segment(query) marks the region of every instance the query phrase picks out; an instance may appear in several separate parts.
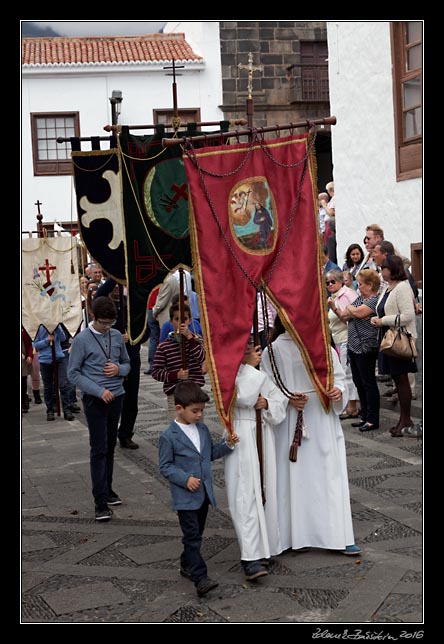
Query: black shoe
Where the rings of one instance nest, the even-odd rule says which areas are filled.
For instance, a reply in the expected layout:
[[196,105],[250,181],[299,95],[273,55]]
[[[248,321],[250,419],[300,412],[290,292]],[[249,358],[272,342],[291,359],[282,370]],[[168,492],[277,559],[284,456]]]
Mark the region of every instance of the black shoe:
[[107,505],[118,505],[122,504],[122,501],[116,493],[115,493],[112,489],[108,495],[107,501]]
[[263,558],[259,560],[259,564],[264,567],[266,568],[270,566],[271,564],[271,559],[269,559]]
[[268,572],[264,566],[258,561],[244,561],[246,562],[241,562],[244,569],[246,580],[253,580],[258,578],[264,576],[268,575]]
[[150,367],[148,370],[144,371],[144,374],[147,375],[151,375],[152,371],[152,370]]
[[77,413],[81,412],[81,407],[76,404],[72,404],[69,409],[73,413]]
[[360,427],[359,426],[359,431],[364,432],[372,430],[379,429],[379,425],[367,422]]
[[34,400],[35,404],[42,404],[42,400],[40,395],[40,391],[38,390],[33,390]]
[[113,514],[112,510],[110,509],[106,503],[103,504],[95,506],[95,519],[99,521],[106,521],[110,520]]
[[68,410],[64,412],[64,419],[68,421],[73,421],[75,418],[73,414],[70,410]]
[[209,579],[208,577],[204,577],[196,583],[196,588],[197,594],[200,598],[205,595],[212,590],[218,587],[218,583]]
[[180,575],[183,577],[187,579],[192,580],[192,577],[190,572],[189,569],[183,566],[181,566],[179,570]]
[[352,427],[357,427],[359,428],[366,424],[366,421],[362,420],[351,424]]
[[139,445],[136,443],[131,439],[120,440],[120,447],[134,450],[139,448]]
[[47,421],[54,421],[55,419],[54,413],[52,412],[48,412],[47,415]]

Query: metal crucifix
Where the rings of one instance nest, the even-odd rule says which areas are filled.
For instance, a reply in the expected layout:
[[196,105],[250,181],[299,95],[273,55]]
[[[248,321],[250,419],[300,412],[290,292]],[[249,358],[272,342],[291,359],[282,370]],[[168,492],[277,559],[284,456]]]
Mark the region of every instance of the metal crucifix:
[[247,87],[248,91],[248,95],[246,103],[247,120],[247,124],[249,128],[253,128],[253,102],[252,98],[253,82],[253,73],[256,71],[263,71],[263,65],[253,66],[253,56],[252,52],[249,52],[248,57],[248,65],[238,64],[238,69],[244,69],[248,70],[248,83]]
[[249,52],[248,57],[248,65],[238,64],[239,69],[248,69],[248,99],[252,99],[253,81],[253,73],[256,71],[263,71],[263,65],[253,66],[253,56],[252,52]]
[[178,113],[177,94],[176,73],[176,69],[181,69],[185,67],[184,65],[176,66],[173,58],[171,66],[165,66],[163,69],[167,70],[172,69],[173,82],[172,86],[173,90],[173,115],[172,124],[175,131],[179,129],[180,121]]

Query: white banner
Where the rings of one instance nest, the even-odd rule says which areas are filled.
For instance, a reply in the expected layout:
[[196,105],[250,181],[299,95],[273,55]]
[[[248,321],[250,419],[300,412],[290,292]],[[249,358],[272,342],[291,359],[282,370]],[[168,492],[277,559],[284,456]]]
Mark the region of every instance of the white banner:
[[45,326],[49,332],[53,332],[59,323],[63,323],[73,337],[81,322],[82,314],[77,255],[77,243],[75,237],[55,237],[53,238],[26,238],[22,240],[22,325],[33,340],[40,325]]

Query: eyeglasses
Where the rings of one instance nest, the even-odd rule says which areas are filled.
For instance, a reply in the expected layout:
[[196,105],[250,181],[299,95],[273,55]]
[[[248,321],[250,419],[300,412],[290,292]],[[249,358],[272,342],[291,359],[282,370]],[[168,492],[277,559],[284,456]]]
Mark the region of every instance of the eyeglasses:
[[364,243],[368,242],[366,241],[371,241],[371,238],[367,236],[365,236],[363,240]]
[[96,320],[96,323],[101,326],[104,327],[111,327],[116,323],[116,319],[112,320],[106,321],[99,320]]
[[327,286],[332,284],[336,284],[338,282],[335,280],[330,280],[326,281],[326,284]]

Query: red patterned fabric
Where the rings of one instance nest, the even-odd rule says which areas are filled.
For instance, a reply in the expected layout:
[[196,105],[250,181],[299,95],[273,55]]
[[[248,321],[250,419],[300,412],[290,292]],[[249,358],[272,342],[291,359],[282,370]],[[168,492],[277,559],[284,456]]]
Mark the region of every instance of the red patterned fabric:
[[[190,220],[194,273],[200,300],[200,317],[206,348],[206,357],[217,409],[224,425],[231,431],[232,413],[235,400],[235,379],[251,330],[256,300],[256,286],[262,284],[291,336],[301,349],[308,372],[325,409],[330,407],[325,393],[332,385],[332,371],[327,314],[322,276],[322,251],[317,221],[317,192],[314,161],[308,153],[309,137],[305,134],[266,141],[200,149],[184,155],[191,199]],[[225,176],[212,176],[205,171]]]

